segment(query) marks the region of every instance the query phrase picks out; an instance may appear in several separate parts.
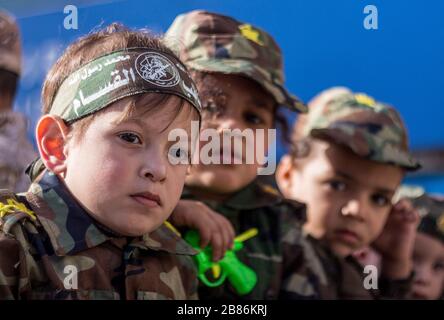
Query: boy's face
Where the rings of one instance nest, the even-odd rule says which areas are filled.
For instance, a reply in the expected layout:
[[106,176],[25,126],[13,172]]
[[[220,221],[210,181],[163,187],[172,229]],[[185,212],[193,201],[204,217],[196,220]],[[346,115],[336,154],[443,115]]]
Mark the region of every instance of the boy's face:
[[[235,150],[233,138],[229,149],[223,142],[223,137],[228,131],[222,132],[226,129],[231,130],[237,129],[242,132],[246,129],[252,129],[255,146],[261,145],[265,154],[260,154],[260,158],[264,157],[268,147],[268,129],[273,128],[275,103],[273,98],[252,80],[237,75],[211,74],[204,78],[204,83],[198,84],[199,93],[204,93],[203,100],[205,111],[203,119],[201,134],[201,140],[206,129],[215,129],[220,138],[220,148],[217,150],[220,164],[202,164],[202,157],[208,153],[200,152],[201,163],[191,167],[191,175],[187,177],[186,184],[193,188],[202,189],[208,192],[219,194],[226,194],[234,192],[244,187],[254,180],[261,165],[257,162],[258,156],[254,155],[254,163],[246,163],[246,152],[256,152],[251,143],[247,145],[245,137],[241,142],[242,150]],[[257,129],[264,129],[263,141],[257,139]],[[224,147],[227,149],[228,161],[232,164],[223,164]],[[200,150],[211,142],[211,141],[200,141]],[[243,164],[233,164],[236,157],[240,159]]]
[[278,170],[277,181],[281,190],[286,197],[293,198],[306,203],[308,220],[305,226],[305,230],[316,238],[321,239],[336,253],[341,256],[346,256],[357,250],[371,243],[381,233],[391,208],[391,200],[403,177],[403,169],[390,165],[382,164],[359,157],[344,147],[331,143],[318,140],[312,140],[310,155],[306,158],[291,161],[289,157],[283,159]]
[[[191,106],[186,102],[178,115],[179,97],[171,96],[164,105],[156,107],[142,115],[132,117],[122,122],[122,113],[128,99],[122,99],[98,114],[81,137],[74,136],[66,145],[64,151],[66,157],[65,164],[66,169],[61,174],[70,191],[95,219],[109,228],[123,235],[138,236],[154,230],[168,218],[180,198],[188,166],[170,164],[168,155],[175,157],[187,157],[188,145],[184,145],[182,150],[169,148],[175,141],[169,142],[167,137],[171,128],[182,128],[188,132],[188,137],[191,137],[191,122],[194,112],[190,111]],[[143,109],[144,105],[138,105],[137,110]]]
[[418,232],[416,236],[413,259],[415,276],[412,292],[412,297],[416,299],[439,299],[443,293],[444,289],[444,244],[440,241],[424,233]]

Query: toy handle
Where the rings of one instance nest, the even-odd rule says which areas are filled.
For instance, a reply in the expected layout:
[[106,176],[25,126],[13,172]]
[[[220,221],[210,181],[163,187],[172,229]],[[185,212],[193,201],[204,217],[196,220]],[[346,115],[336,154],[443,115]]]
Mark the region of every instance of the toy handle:
[[222,284],[226,279],[227,275],[225,271],[223,269],[219,278],[218,278],[214,281],[213,282],[208,279],[204,273],[199,274],[198,277],[206,286],[211,287],[216,287],[222,285]]

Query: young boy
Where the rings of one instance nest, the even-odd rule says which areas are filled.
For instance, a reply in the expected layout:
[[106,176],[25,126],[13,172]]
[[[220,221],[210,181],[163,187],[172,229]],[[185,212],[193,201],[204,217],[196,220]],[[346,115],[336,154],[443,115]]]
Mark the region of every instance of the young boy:
[[[413,247],[417,218],[401,204],[392,205],[391,200],[406,171],[418,169],[419,165],[408,153],[407,132],[396,110],[363,94],[355,94],[345,88],[332,88],[320,94],[310,102],[308,115],[301,116],[295,127],[291,154],[284,156],[279,165],[277,173],[277,182],[280,189],[286,197],[305,202],[307,206],[307,222],[304,229],[322,257],[326,274],[331,284],[336,284],[338,298],[402,297],[406,295],[411,284],[412,268],[410,257]],[[364,287],[364,279],[366,275],[355,259],[350,254],[371,244],[377,249],[382,258],[382,270],[376,270],[380,281]]]
[[444,290],[444,197],[435,195],[429,195],[419,188],[411,186],[403,186],[398,195],[404,200],[411,201],[413,208],[419,211],[421,219],[415,241],[413,256],[413,264],[415,273],[413,285],[411,293],[411,298],[416,299],[427,299],[434,300],[443,298]]
[[[228,248],[234,235],[255,228],[259,231],[257,236],[245,242],[245,248],[237,253],[238,259],[256,272],[258,281],[252,291],[242,297],[228,282],[217,288],[201,287],[199,297],[206,299],[218,298],[239,299],[274,299],[282,297],[301,298],[317,298],[320,284],[314,271],[320,265],[302,237],[300,228],[305,218],[305,209],[302,204],[281,198],[275,189],[258,181],[258,170],[262,164],[255,158],[254,163],[248,164],[245,158],[251,144],[243,138],[241,152],[223,144],[215,153],[222,163],[193,164],[180,204],[173,214],[172,221],[175,225],[193,227],[199,229],[204,245],[211,241],[213,248],[221,247]],[[253,130],[256,144],[262,144],[266,152],[269,141],[260,141],[257,134],[261,130],[269,131],[281,122],[278,111],[281,105],[297,111],[305,111],[305,106],[284,88],[282,57],[281,51],[271,36],[262,30],[229,17],[204,11],[194,11],[177,17],[167,32],[165,37],[170,43],[179,44],[180,57],[190,69],[198,87],[204,110],[199,151],[207,149],[210,143],[202,137],[212,130],[222,137],[236,131]],[[224,249],[214,249],[214,261],[223,257]],[[214,211],[221,213],[226,219],[221,219]],[[237,158],[239,164],[234,164]]]
[[169,216],[180,198],[188,166],[183,164],[173,165],[171,159],[189,158],[188,146],[196,141],[190,141],[181,148],[173,141],[169,141],[168,134],[171,129],[179,129],[190,137],[191,121],[200,119],[200,102],[193,81],[177,57],[156,38],[146,32],[130,30],[118,24],[113,24],[103,30],[87,35],[70,45],[48,73],[42,92],[43,115],[37,124],[36,135],[40,158],[30,171],[34,181],[27,193],[15,195],[5,190],[1,193],[0,272],[0,298],[5,299],[183,299],[196,298],[197,280],[193,262],[189,256],[196,252],[163,223]]
[[25,173],[25,168],[36,156],[35,152],[31,144],[27,138],[27,126],[25,117],[21,114],[13,111],[14,100],[21,71],[21,57],[20,34],[16,21],[10,15],[5,12],[0,10],[0,188],[9,189],[16,192],[21,192],[26,190],[29,186],[30,182]]

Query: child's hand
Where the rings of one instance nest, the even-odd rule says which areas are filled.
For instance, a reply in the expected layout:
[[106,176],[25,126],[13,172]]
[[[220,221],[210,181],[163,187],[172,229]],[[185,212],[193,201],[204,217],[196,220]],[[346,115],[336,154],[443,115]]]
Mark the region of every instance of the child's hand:
[[410,201],[406,199],[400,199],[392,208],[383,231],[373,244],[373,247],[382,255],[382,271],[387,278],[398,279],[407,278],[410,274],[412,270],[412,257],[417,227],[420,221],[419,214]]
[[198,230],[201,239],[200,246],[203,248],[210,244],[213,251],[213,261],[217,261],[223,258],[226,251],[232,248],[234,241],[235,233],[230,221],[220,214],[214,211],[200,201],[188,200],[180,200],[173,212],[170,218],[172,224],[179,227],[187,227]]

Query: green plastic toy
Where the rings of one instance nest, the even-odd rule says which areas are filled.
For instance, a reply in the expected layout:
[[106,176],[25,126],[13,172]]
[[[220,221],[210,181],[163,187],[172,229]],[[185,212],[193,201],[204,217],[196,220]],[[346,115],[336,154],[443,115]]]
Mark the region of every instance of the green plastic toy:
[[[199,247],[200,237],[197,231],[193,230],[186,233],[185,240],[195,249],[199,251],[199,253],[193,257],[198,267],[198,277],[207,287],[216,287],[222,285],[227,278],[229,282],[239,295],[246,295],[254,288],[257,282],[257,275],[253,270],[238,260],[235,252],[240,250],[244,247],[243,242],[257,235],[258,230],[253,228],[247,231],[235,238],[233,247],[231,250],[227,250],[223,258],[217,262],[212,262],[212,250],[210,246],[203,249]],[[206,273],[211,269],[213,273],[214,282],[208,279]]]

